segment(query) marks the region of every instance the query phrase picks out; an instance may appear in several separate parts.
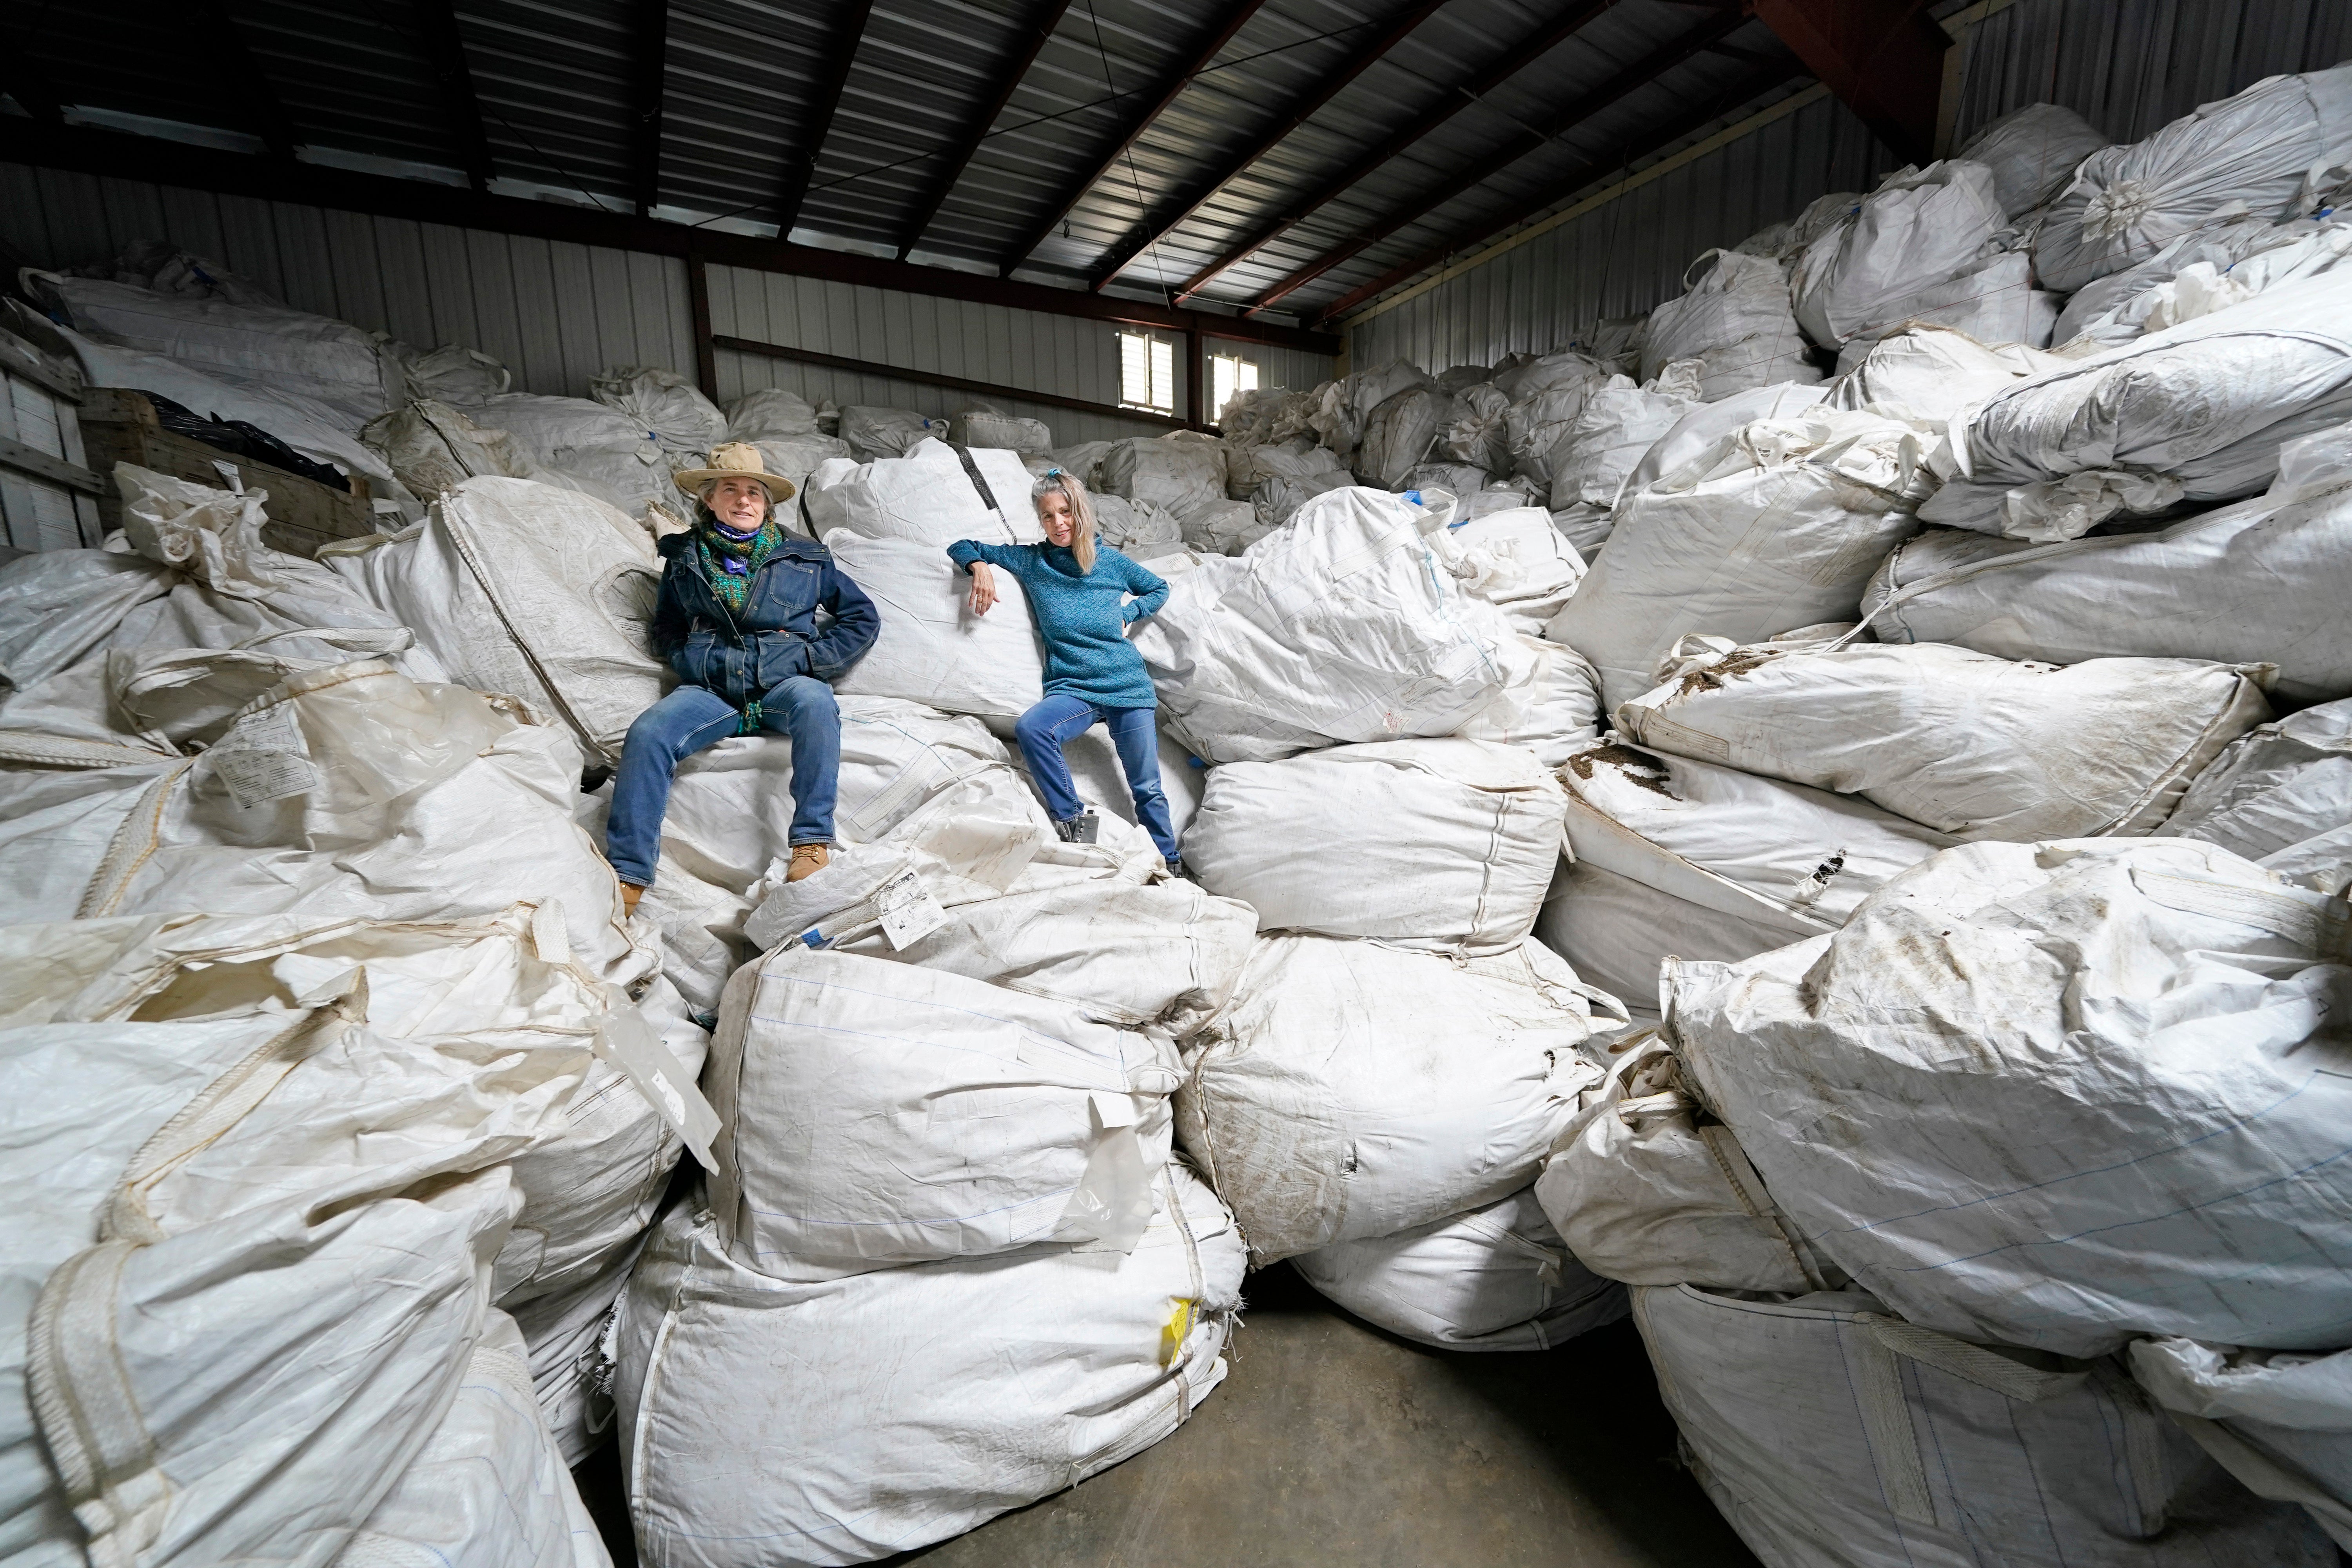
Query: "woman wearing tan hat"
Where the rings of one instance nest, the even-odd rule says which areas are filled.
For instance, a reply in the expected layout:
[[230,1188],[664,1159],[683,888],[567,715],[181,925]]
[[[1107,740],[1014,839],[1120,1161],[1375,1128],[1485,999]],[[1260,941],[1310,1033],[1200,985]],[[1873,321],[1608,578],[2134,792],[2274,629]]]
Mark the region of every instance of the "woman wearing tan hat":
[[[840,753],[839,713],[830,684],[873,645],[880,624],[873,603],[835,564],[823,544],[784,531],[773,510],[794,496],[793,482],[766,471],[757,446],[729,443],[712,450],[709,468],[679,472],[675,482],[698,502],[695,525],[658,542],[666,563],[651,631],[656,651],[667,658],[683,683],[639,716],[627,732],[608,819],[607,852],[631,911],[656,872],[661,827],[675,770],[681,760],[733,734],[783,733],[792,742],[789,881],[802,879],[828,863]],[[817,627],[819,609],[833,616],[830,626]]]

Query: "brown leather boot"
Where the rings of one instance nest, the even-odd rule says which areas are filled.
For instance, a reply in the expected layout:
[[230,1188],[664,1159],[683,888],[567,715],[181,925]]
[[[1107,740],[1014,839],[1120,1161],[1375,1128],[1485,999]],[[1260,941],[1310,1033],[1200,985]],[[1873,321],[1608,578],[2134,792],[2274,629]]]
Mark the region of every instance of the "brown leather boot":
[[787,883],[799,881],[824,868],[829,863],[830,845],[812,843],[793,846],[786,875]]
[[635,885],[622,881],[619,885],[625,919],[633,915],[646,889],[643,886]]

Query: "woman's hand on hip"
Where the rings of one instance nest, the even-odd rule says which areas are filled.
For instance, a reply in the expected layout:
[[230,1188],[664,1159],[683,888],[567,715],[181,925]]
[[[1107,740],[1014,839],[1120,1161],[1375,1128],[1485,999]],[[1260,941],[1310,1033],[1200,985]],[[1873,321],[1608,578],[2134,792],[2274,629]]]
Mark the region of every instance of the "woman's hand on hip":
[[971,579],[971,585],[968,602],[972,613],[983,616],[997,601],[997,594],[993,582],[992,567],[984,562],[973,562],[969,569]]

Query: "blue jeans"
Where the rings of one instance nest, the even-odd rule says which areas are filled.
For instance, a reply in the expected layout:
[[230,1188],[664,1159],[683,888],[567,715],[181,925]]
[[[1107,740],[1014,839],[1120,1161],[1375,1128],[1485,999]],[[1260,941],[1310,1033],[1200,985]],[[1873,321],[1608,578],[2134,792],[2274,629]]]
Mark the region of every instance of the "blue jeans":
[[[700,686],[680,686],[637,717],[626,734],[607,824],[607,858],[622,880],[640,887],[652,885],[658,858],[660,834],[675,771],[680,761],[738,731],[740,714],[721,698]],[[782,680],[761,698],[762,728],[791,739],[791,788],[795,808],[789,833],[790,844],[832,843],[841,744],[838,709],[832,689],[823,680],[799,675]]]
[[1066,822],[1084,814],[1086,807],[1076,792],[1062,746],[1099,722],[1107,725],[1133,797],[1139,822],[1146,828],[1165,860],[1172,867],[1178,863],[1179,852],[1160,775],[1153,708],[1110,709],[1068,695],[1050,695],[1025,711],[1015,723],[1014,733],[1033,778],[1052,817]]

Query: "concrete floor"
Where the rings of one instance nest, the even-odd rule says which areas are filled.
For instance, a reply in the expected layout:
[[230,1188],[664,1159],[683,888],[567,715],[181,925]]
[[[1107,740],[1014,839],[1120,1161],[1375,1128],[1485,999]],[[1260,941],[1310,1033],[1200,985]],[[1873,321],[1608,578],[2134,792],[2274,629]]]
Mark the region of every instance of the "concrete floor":
[[[1750,1555],[1674,1458],[1675,1438],[1633,1326],[1626,1321],[1549,1352],[1511,1355],[1445,1353],[1396,1340],[1332,1308],[1284,1267],[1251,1278],[1246,1319],[1231,1346],[1229,1379],[1175,1436],[1102,1476],[952,1540],[890,1561],[931,1568],[1271,1568],[1341,1563],[1363,1568],[1756,1568]],[[621,1568],[634,1564],[610,1447],[580,1473]]]

